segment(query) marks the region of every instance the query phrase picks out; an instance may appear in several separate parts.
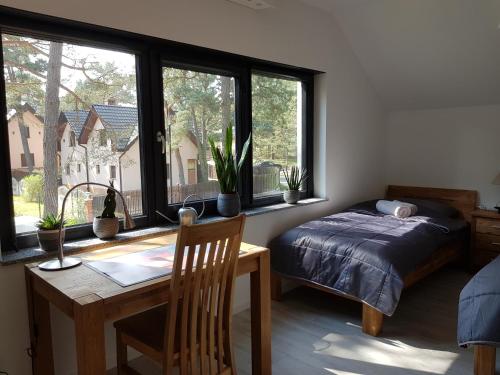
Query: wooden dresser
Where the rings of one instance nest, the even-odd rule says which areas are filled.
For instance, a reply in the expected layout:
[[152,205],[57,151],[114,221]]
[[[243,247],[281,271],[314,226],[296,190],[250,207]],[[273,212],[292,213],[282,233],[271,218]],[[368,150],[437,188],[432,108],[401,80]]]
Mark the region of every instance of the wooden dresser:
[[473,268],[476,269],[483,266],[488,263],[498,255],[500,255],[500,214],[495,211],[483,210],[476,210],[472,212],[471,231],[472,229],[471,238],[472,242],[471,247],[471,259]]

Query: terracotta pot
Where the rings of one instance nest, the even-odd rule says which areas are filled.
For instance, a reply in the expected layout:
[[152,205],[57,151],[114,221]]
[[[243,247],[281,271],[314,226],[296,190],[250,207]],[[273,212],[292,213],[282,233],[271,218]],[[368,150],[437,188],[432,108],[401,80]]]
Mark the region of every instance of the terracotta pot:
[[[58,251],[59,247],[59,230],[38,230],[37,235],[39,243],[41,249],[48,252],[54,251]],[[64,243],[65,235],[65,230],[63,227],[62,232],[62,240]]]
[[95,217],[93,223],[93,231],[96,236],[101,239],[109,239],[114,238],[119,231],[119,220],[117,217],[113,218],[107,218]]
[[296,204],[300,199],[300,191],[298,190],[288,190],[283,192],[283,197],[286,203],[292,204]]
[[233,217],[239,214],[241,210],[241,206],[239,194],[237,192],[235,193],[227,194],[219,193],[217,201],[217,208],[220,215],[226,217]]

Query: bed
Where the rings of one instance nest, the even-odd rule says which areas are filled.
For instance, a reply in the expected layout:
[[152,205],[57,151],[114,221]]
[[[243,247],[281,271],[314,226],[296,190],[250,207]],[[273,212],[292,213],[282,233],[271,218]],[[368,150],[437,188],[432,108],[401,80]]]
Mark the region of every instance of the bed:
[[477,273],[462,290],[460,294],[459,303],[458,324],[457,335],[458,343],[461,347],[474,346],[475,360],[475,374],[480,375],[493,375],[495,372],[495,359],[496,347],[500,347],[500,323],[498,319],[500,315],[500,279],[498,275],[500,272],[500,257],[497,257]]
[[[361,302],[362,306],[362,332],[375,336],[379,335],[382,329],[384,315],[391,316],[397,307],[402,290],[408,287],[448,263],[458,259],[464,254],[468,244],[468,224],[471,212],[475,209],[478,192],[467,190],[428,188],[390,185],[387,189],[386,199],[411,201],[420,204],[416,218],[400,219],[378,213],[375,208],[375,201],[358,204],[342,212],[305,223],[282,234],[270,242],[272,275],[272,298],[278,301],[281,297],[281,283],[283,278],[289,278],[306,285]],[[439,206],[439,215],[435,214],[433,205]],[[433,210],[427,210],[427,203]]]

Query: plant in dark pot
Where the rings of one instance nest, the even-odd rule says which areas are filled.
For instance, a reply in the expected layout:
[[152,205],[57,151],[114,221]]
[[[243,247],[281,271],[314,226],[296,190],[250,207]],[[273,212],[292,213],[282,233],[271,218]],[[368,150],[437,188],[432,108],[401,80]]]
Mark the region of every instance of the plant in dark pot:
[[[110,239],[115,237],[119,230],[119,219],[115,216],[116,204],[116,192],[111,189],[107,189],[107,193],[106,197],[104,201],[104,209],[101,215],[94,218],[93,225],[93,229],[94,233],[98,238],[103,239]],[[113,183],[114,182],[110,181],[110,186],[114,187]]]
[[248,138],[243,147],[239,161],[236,161],[232,151],[233,136],[231,123],[226,130],[223,150],[216,146],[213,138],[209,138],[209,140],[212,156],[214,160],[217,176],[220,187],[220,192],[217,201],[217,208],[220,215],[227,217],[232,217],[238,215],[241,209],[240,197],[237,191],[237,185],[239,174],[246,157],[250,142],[251,134]]
[[306,169],[300,169],[296,166],[292,166],[289,171],[288,168],[283,169],[284,176],[288,186],[288,190],[284,191],[283,197],[286,203],[292,204],[296,204],[300,199],[300,189],[302,184],[307,178]]
[[48,215],[41,219],[36,225],[38,229],[37,234],[38,239],[41,249],[45,251],[57,251],[59,247],[59,230],[62,226],[61,234],[63,242],[65,237],[65,231],[64,227],[65,223],[61,222],[61,219],[52,214],[48,214]]

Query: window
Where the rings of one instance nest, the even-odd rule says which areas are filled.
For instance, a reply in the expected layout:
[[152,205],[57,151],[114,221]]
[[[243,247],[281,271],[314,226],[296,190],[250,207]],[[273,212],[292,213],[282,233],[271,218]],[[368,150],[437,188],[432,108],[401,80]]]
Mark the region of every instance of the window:
[[[137,107],[136,66],[136,55],[64,42],[56,42],[33,35],[10,33],[3,33],[2,37],[7,106],[9,113],[23,112],[25,116],[13,116],[8,122],[8,128],[14,130],[24,121],[24,134],[8,132],[10,152],[16,154],[15,158],[11,157],[10,173],[17,176],[23,167],[24,185],[37,190],[36,195],[42,197],[41,204],[28,194],[13,198],[16,234],[35,232],[40,215],[58,214],[63,196],[68,187],[87,181],[108,184],[108,177],[100,174],[101,165],[109,166],[112,178],[116,178],[116,164],[119,158],[123,159],[122,168],[125,177],[118,188],[142,196],[142,183],[139,146],[139,119]],[[84,187],[72,193],[65,214],[70,225],[85,224],[101,210],[105,191],[92,187],[92,205],[85,204],[84,195],[88,188]],[[40,135],[27,142],[30,127],[40,129]],[[114,149],[98,147],[112,138],[118,146]],[[137,215],[142,213],[142,202],[137,202],[133,212]],[[117,106],[103,105],[112,97],[117,99]],[[90,173],[82,174],[81,164],[87,165]],[[59,166],[63,166],[64,173],[59,174]],[[69,142],[61,142],[65,137]],[[24,155],[30,155],[29,160]]]
[[168,181],[168,202],[174,204],[182,202],[188,195],[195,194],[204,199],[215,199],[219,192],[219,185],[210,172],[210,168],[213,164],[208,139],[213,138],[220,146],[227,127],[234,123],[235,93],[235,82],[233,77],[225,76],[198,71],[164,67],[163,71],[165,127],[170,140],[166,160],[171,170]]
[[116,179],[116,166],[110,166],[110,179]]
[[281,170],[294,166],[302,167],[300,156],[302,148],[302,133],[303,129],[302,118],[302,83],[298,80],[279,78],[258,74],[252,74],[252,123],[253,145],[253,193],[255,197],[280,194],[281,190],[286,190],[286,181]]
[[100,130],[99,133],[99,145],[102,147],[106,147],[108,143],[107,144],[108,140],[107,135],[105,130]]
[[[233,128],[233,153],[240,156],[245,140],[252,134],[250,153],[241,170],[238,183],[238,190],[243,208],[281,202],[284,182],[281,168],[294,165],[307,168],[310,177],[303,186],[302,198],[312,195],[312,118],[314,82],[316,72],[199,47],[174,43],[156,38],[35,15],[0,7],[0,23],[4,68],[1,73],[0,98],[5,105],[0,108],[0,175],[6,176],[0,190],[0,216],[10,219],[0,229],[2,248],[13,249],[37,245],[35,222],[46,213],[59,213],[62,196],[72,186],[87,182],[108,183],[112,179],[116,188],[125,193],[129,210],[135,216],[137,228],[164,223],[156,210],[176,217],[176,211],[188,195],[196,194],[206,201],[207,212],[215,214],[219,184],[208,141],[211,137],[217,145],[223,145],[226,128]],[[90,219],[101,213],[106,189],[85,185],[70,196],[65,214],[69,224],[65,233],[68,239],[84,238],[92,233]]]
[[70,142],[70,147],[75,147],[76,145],[76,136],[74,131],[70,131],[70,139],[69,144]]
[[34,164],[34,154],[32,153],[30,153],[29,160],[26,158],[26,154],[21,154],[21,167],[26,168],[30,165],[33,166]]

